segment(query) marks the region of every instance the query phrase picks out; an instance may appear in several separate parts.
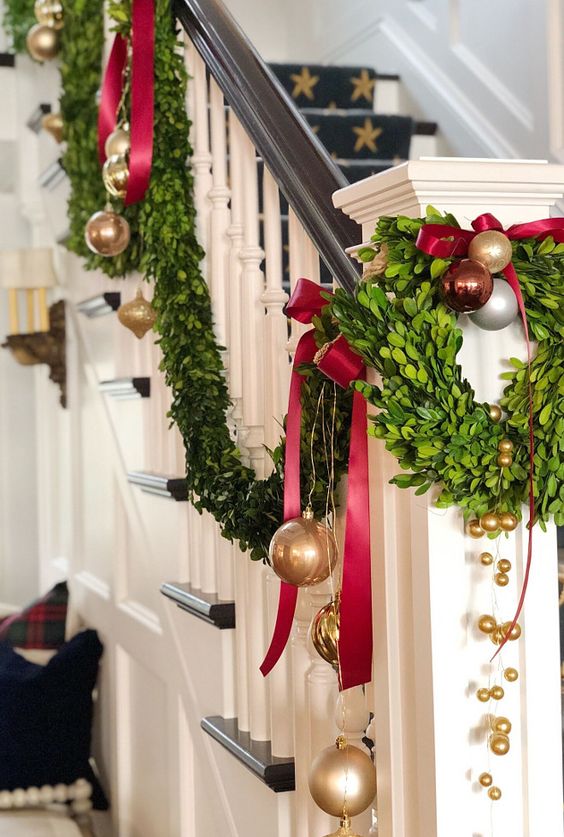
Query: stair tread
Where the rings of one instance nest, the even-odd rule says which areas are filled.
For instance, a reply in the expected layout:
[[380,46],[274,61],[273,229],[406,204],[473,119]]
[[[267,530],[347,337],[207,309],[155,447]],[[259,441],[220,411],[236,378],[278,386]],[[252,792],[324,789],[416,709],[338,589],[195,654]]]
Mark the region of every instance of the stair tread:
[[306,120],[332,156],[342,160],[361,159],[391,159],[395,157],[408,158],[414,123],[411,117],[382,115],[371,112],[361,113],[357,112],[353,114],[333,115],[304,113]]
[[98,390],[118,400],[124,400],[144,398],[150,397],[150,386],[151,382],[150,377],[124,377],[108,380],[100,381]]
[[235,629],[235,602],[221,601],[215,593],[205,593],[187,583],[179,582],[166,582],[160,588],[162,594],[176,603],[178,607],[220,629]]
[[374,88],[378,78],[376,71],[372,68],[360,65],[350,66],[307,64],[271,63],[269,66],[288,93],[298,106],[310,105],[325,108],[334,106],[340,108],[356,107],[372,110],[374,101]]
[[127,473],[127,479],[129,483],[137,486],[147,493],[179,501],[187,501],[188,497],[187,490],[187,483],[185,478],[171,476],[145,471],[131,471]]
[[201,728],[226,749],[256,776],[275,792],[285,792],[295,790],[295,767],[293,758],[280,758],[272,756],[271,745],[270,741],[255,741],[251,738],[249,733],[239,730],[237,718],[227,719],[217,716],[210,716],[201,720]]

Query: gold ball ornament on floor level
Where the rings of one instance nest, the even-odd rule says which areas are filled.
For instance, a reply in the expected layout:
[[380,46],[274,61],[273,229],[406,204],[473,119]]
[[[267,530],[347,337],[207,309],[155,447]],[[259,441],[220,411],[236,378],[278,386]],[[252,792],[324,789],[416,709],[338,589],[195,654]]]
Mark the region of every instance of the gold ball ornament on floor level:
[[519,676],[518,672],[515,668],[511,667],[504,670],[504,678],[509,682],[516,682]]
[[496,629],[497,625],[496,619],[490,615],[482,615],[479,619],[478,623],[478,627],[481,632],[487,634],[491,634]]
[[311,636],[312,642],[317,652],[321,658],[338,670],[338,652],[339,630],[340,608],[340,593],[336,593],[335,601],[330,602],[320,609],[313,619],[311,626]]
[[498,516],[492,512],[487,512],[481,516],[479,522],[482,529],[486,532],[495,532],[500,528]]
[[117,313],[120,323],[133,332],[138,339],[141,339],[154,325],[156,318],[156,313],[150,302],[145,299],[141,288],[138,288],[134,299],[127,303],[125,303],[119,307]]
[[126,196],[129,177],[129,170],[126,156],[118,153],[107,158],[102,169],[102,178],[106,189],[110,195],[123,199]]
[[493,779],[490,773],[485,772],[480,775],[478,780],[480,785],[485,788],[489,787],[493,784]]
[[41,120],[41,126],[43,130],[50,134],[57,143],[61,143],[63,139],[63,129],[64,125],[61,113],[56,112],[54,113],[48,113],[43,116]]
[[117,155],[126,156],[130,150],[130,136],[129,132],[123,128],[116,128],[113,132],[109,134],[105,142],[105,153],[107,158]]
[[469,521],[466,527],[466,531],[469,536],[476,539],[483,537],[485,533],[480,524],[479,520],[474,519]]
[[506,755],[510,749],[510,741],[507,735],[500,733],[493,733],[489,739],[489,745],[490,751],[496,755],[501,756]]
[[340,817],[347,815],[352,818],[363,812],[372,802],[376,793],[376,778],[375,767],[367,753],[348,743],[344,737],[339,736],[335,745],[325,749],[318,754],[311,764],[308,781],[311,795],[318,807],[331,816]]
[[41,24],[35,24],[28,32],[26,38],[26,45],[29,53],[34,60],[41,62],[54,59],[59,51],[59,37],[57,31],[52,27]]
[[509,512],[504,512],[499,517],[500,523],[500,527],[503,531],[507,531],[507,532],[515,530],[518,524],[518,520],[516,516]]
[[497,801],[501,798],[502,794],[501,790],[496,786],[493,786],[489,788],[488,793],[489,798],[493,801]]
[[64,25],[64,12],[62,3],[57,0],[36,0],[34,7],[34,13],[38,23],[48,26],[58,30],[62,29]]
[[306,508],[301,517],[288,520],[275,532],[269,547],[269,560],[276,574],[285,582],[299,587],[312,586],[328,578],[337,563],[337,545],[333,534],[327,525],[314,519],[313,512]]
[[494,558],[492,554],[487,552],[484,552],[479,555],[480,563],[484,566],[490,566],[494,563]]
[[494,733],[499,733],[505,735],[509,735],[512,729],[512,725],[508,718],[502,716],[497,717],[493,717],[491,720],[491,728]]
[[512,260],[512,247],[511,242],[506,235],[501,232],[493,230],[489,230],[477,234],[472,240],[468,247],[468,257],[479,262],[483,265],[492,273],[498,273],[504,269]]
[[130,228],[126,219],[111,210],[105,210],[94,213],[86,224],[85,233],[85,240],[89,249],[98,255],[106,257],[113,257],[118,255],[126,249],[130,240]]

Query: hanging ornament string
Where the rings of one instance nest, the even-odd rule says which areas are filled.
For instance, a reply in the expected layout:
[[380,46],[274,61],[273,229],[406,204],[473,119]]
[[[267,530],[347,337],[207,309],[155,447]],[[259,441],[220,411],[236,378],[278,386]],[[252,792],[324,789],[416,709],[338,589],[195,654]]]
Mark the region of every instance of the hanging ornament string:
[[[347,503],[345,543],[343,558],[343,582],[341,596],[339,652],[342,670],[340,687],[344,689],[371,681],[372,658],[372,621],[367,449],[366,402],[360,393],[355,392],[354,397],[349,460],[349,487]],[[300,515],[300,469],[301,389],[303,378],[298,371],[300,364],[314,361],[317,351],[313,328],[302,336],[297,346],[292,373],[286,433],[286,452],[284,476],[284,521]],[[342,335],[318,359],[318,368],[340,386],[348,387],[352,381],[364,377],[365,369],[362,359],[351,350]],[[270,672],[282,654],[290,635],[297,599],[297,587],[282,581],[277,618],[271,643],[260,669],[265,676]],[[300,279],[286,308],[288,316],[308,325],[327,303],[319,286],[306,279]]]
[[[129,205],[142,200],[149,185],[152,164],[154,115],[154,41],[155,19],[154,0],[133,0],[131,28],[131,87],[130,121],[131,144],[129,156],[129,175],[125,203]],[[107,138],[116,128],[118,112],[124,86],[128,49],[128,41],[118,34],[115,38],[103,83],[98,124],[98,146],[101,163],[106,159],[104,146]]]
[[[564,218],[543,219],[533,222],[514,225],[505,230],[500,222],[490,213],[484,213],[472,221],[473,230],[464,230],[454,226],[437,224],[425,224],[419,232],[416,244],[418,248],[435,257],[444,258],[463,257],[467,255],[469,246],[478,233],[494,230],[502,233],[510,240],[519,240],[529,238],[543,239],[551,235],[557,242],[564,242]],[[516,611],[510,626],[492,660],[497,656],[509,639],[521,613],[525,601],[531,569],[533,549],[533,526],[535,518],[534,479],[534,443],[533,398],[531,376],[532,354],[525,305],[520,286],[518,277],[511,260],[501,271],[514,292],[523,324],[527,354],[528,375],[529,427],[529,525],[526,567],[522,588]]]

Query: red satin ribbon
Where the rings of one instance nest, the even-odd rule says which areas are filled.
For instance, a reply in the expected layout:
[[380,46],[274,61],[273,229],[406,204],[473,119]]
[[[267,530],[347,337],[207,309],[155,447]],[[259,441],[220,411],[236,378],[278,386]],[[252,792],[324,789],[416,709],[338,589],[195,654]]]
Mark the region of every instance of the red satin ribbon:
[[[131,27],[131,91],[129,177],[125,205],[129,205],[142,200],[149,186],[152,164],[154,116],[154,51],[155,19],[154,0],[133,0]],[[116,128],[118,107],[122,96],[127,58],[127,40],[118,34],[115,38],[104,78],[98,120],[98,146],[101,163],[106,159],[104,147],[108,135]]]
[[[372,648],[372,620],[366,414],[366,401],[360,393],[354,392],[349,459],[349,477],[340,612],[339,654],[341,666],[341,689],[369,682],[371,678]],[[286,432],[286,449],[284,479],[284,521],[299,516],[301,512],[300,479],[301,388],[303,377],[297,370],[301,363],[313,361],[317,350],[312,329],[301,337],[296,350],[291,381]],[[260,669],[265,676],[270,672],[284,651],[291,631],[298,593],[298,587],[281,582],[278,612],[271,644]],[[329,349],[319,364],[320,370],[343,387],[348,387],[351,381],[366,376],[362,360],[353,352],[341,336]],[[306,279],[300,279],[286,308],[288,316],[308,325],[328,302],[321,296],[321,287]]]
[[[557,242],[564,242],[564,218],[552,218],[514,225],[505,230],[500,222],[491,213],[484,213],[472,221],[473,232],[446,225],[434,224],[426,224],[420,229],[416,243],[418,248],[431,255],[441,258],[464,257],[467,253],[469,244],[478,233],[488,230],[502,231],[511,241],[532,238],[543,239],[551,235]],[[532,561],[533,543],[533,524],[535,516],[534,487],[534,453],[533,397],[531,378],[531,347],[525,305],[516,271],[511,262],[502,272],[515,294],[523,324],[527,352],[528,374],[529,426],[529,527],[526,569],[518,605],[510,627],[492,660],[502,650],[519,618],[523,607],[528,586]]]

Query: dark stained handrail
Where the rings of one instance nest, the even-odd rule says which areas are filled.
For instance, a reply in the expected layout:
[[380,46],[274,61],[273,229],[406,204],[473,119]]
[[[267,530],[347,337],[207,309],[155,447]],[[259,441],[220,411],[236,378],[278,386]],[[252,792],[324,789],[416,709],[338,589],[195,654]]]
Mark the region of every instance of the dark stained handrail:
[[244,128],[338,284],[351,292],[358,278],[357,266],[345,255],[344,249],[359,240],[358,226],[332,205],[332,193],[348,184],[344,176],[309,127],[281,85],[220,0],[173,0],[174,11]]

